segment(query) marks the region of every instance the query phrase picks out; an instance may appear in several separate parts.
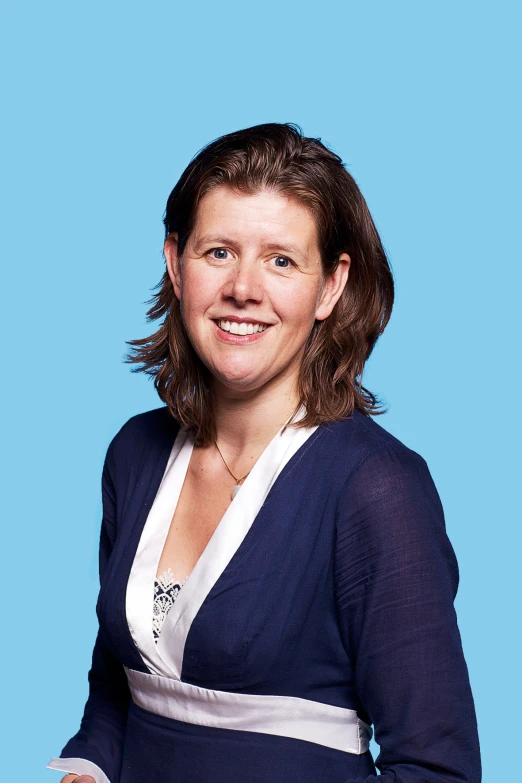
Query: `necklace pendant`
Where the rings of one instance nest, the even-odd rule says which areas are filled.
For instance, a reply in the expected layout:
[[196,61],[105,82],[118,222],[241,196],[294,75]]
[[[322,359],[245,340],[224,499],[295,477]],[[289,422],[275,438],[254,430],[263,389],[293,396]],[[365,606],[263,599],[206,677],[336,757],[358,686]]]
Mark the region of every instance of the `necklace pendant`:
[[232,489],[231,494],[231,496],[232,500],[233,500],[239,491],[244,481],[244,478],[242,478],[238,480],[236,478],[236,486]]

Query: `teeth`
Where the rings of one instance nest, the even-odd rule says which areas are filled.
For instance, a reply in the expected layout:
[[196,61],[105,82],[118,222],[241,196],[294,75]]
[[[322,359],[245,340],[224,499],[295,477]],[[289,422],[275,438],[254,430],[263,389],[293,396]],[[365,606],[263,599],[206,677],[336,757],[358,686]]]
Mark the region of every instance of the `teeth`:
[[243,335],[252,334],[266,330],[267,325],[258,323],[246,322],[232,322],[225,320],[219,320],[218,324],[221,329],[230,333],[233,334]]

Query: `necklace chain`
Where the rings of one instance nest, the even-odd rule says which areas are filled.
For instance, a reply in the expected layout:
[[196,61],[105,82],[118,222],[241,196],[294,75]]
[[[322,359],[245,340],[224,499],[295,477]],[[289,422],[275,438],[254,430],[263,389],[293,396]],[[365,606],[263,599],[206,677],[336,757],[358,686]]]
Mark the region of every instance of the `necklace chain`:
[[234,479],[236,481],[236,485],[239,486],[242,484],[247,477],[249,475],[250,471],[241,478],[236,477],[232,472],[226,462],[221,451],[218,446],[216,439],[215,444],[217,449],[226,468],[229,473]]

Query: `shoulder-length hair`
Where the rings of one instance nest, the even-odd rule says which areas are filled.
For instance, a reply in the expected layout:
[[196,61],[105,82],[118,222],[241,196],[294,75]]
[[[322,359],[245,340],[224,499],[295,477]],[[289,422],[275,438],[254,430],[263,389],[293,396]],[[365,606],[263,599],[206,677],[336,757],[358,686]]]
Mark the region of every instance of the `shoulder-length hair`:
[[[165,239],[173,232],[178,233],[178,253],[182,255],[195,221],[199,202],[206,193],[216,186],[227,186],[239,192],[252,193],[262,189],[270,189],[296,199],[310,210],[316,221],[324,275],[335,270],[341,253],[348,253],[351,258],[349,278],[342,295],[327,319],[315,322],[306,344],[298,380],[299,406],[304,405],[306,413],[295,426],[313,426],[350,417],[354,409],[373,415],[385,412],[377,398],[362,385],[363,368],[390,317],[394,296],[393,276],[384,249],[366,203],[355,181],[345,168],[340,157],[324,146],[320,139],[304,137],[300,128],[293,124],[268,123],[225,135],[205,146],[189,164],[169,196],[164,217]],[[208,445],[216,437],[209,373],[189,342],[182,320],[180,306],[166,269],[156,291],[148,303],[147,321],[163,319],[158,329],[151,337],[126,341],[131,347],[124,361],[141,365],[135,369],[153,377],[156,390],[174,418],[191,431],[198,445]]]

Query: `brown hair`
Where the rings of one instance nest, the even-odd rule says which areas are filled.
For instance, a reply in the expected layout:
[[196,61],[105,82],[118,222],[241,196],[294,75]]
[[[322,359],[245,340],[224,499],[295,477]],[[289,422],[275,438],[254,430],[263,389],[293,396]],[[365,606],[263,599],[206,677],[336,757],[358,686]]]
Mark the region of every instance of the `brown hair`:
[[[296,426],[312,426],[349,417],[355,409],[371,416],[385,412],[376,397],[361,384],[364,365],[390,318],[394,296],[393,277],[382,243],[365,201],[355,181],[345,168],[340,157],[325,147],[320,139],[304,137],[300,129],[292,124],[271,123],[256,126],[220,137],[202,149],[190,163],[169,196],[164,217],[165,239],[173,232],[178,233],[178,251],[181,256],[194,224],[200,198],[212,188],[222,184],[248,194],[267,187],[294,198],[309,208],[316,219],[324,274],[332,273],[342,252],[349,253],[351,261],[348,283],[329,317],[322,321],[316,321],[306,344],[298,381],[300,400],[307,412]],[[174,418],[193,432],[196,444],[207,445],[216,436],[208,371],[190,344],[181,318],[180,305],[166,270],[147,311],[147,320],[164,319],[152,337],[127,341],[131,347],[125,361],[142,365],[132,371],[142,371],[153,377],[156,390]]]

